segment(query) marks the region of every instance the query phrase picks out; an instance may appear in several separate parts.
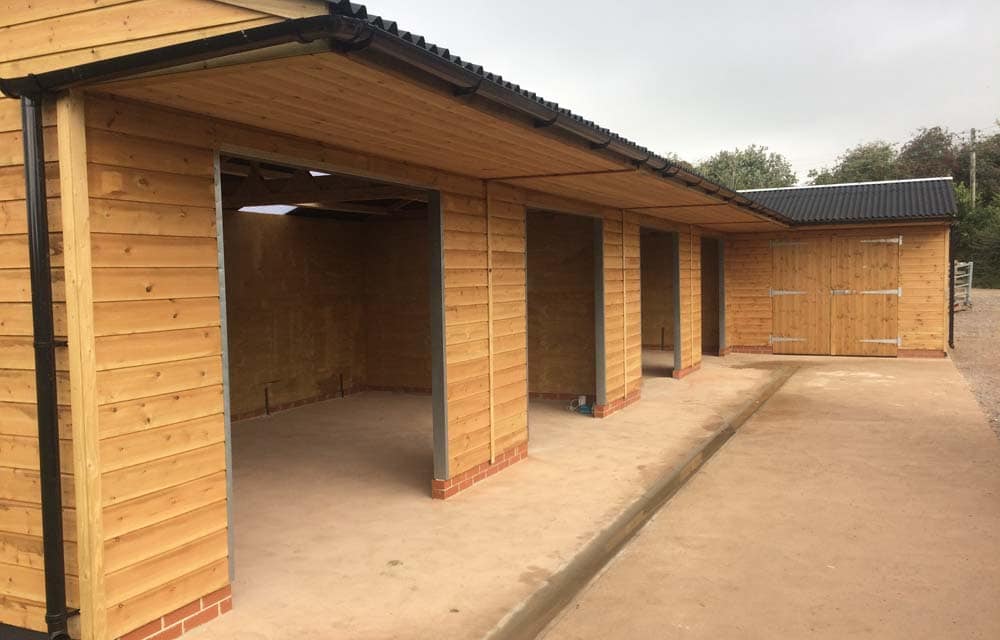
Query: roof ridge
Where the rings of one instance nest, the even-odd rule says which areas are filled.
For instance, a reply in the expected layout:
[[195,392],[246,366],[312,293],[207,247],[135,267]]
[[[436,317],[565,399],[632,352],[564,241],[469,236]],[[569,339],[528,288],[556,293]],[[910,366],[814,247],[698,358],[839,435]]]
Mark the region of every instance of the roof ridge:
[[782,191],[797,190],[814,189],[834,187],[859,186],[886,184],[897,184],[928,181],[954,180],[952,176],[941,176],[937,177],[902,179],[886,180],[878,181],[856,182],[837,183],[820,185],[798,185],[790,187],[779,187],[737,190],[738,193],[750,193],[768,191]]

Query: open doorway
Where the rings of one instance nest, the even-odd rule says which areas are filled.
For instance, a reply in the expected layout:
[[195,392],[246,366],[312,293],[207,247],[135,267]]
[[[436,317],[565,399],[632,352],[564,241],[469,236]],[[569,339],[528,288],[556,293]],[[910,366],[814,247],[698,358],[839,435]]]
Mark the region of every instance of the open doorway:
[[678,322],[679,289],[677,265],[678,258],[676,233],[642,228],[640,234],[643,370],[643,375],[651,377],[670,377],[675,369],[675,346],[679,329]]
[[721,355],[724,347],[722,260],[721,240],[702,236],[701,243],[701,321],[702,354]]
[[224,297],[228,407],[233,480],[230,512],[234,522],[236,569],[252,578],[264,563],[294,562],[294,549],[308,547],[315,527],[337,528],[344,512],[361,513],[367,503],[428,497],[434,467],[434,435],[432,411],[431,235],[428,209],[433,197],[424,190],[224,155],[221,159],[221,247],[224,253]]
[[[528,387],[531,398],[554,400],[583,405],[582,412],[594,403],[596,395],[597,366],[595,354],[595,220],[587,217],[541,211],[530,211],[526,221],[527,255]],[[579,402],[581,396],[585,396],[584,403]]]

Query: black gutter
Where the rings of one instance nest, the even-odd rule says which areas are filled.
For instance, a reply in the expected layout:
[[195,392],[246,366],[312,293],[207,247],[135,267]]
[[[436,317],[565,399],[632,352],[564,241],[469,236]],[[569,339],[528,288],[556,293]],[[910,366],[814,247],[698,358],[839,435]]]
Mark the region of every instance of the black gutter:
[[331,49],[346,46],[370,37],[369,28],[362,22],[333,15],[324,15],[313,17],[289,20],[252,29],[218,35],[150,50],[47,72],[10,79],[0,79],[0,91],[13,98],[54,92],[85,84],[110,81],[131,76],[294,42],[307,44],[320,40],[331,40]]
[[48,220],[42,111],[44,101],[42,96],[22,97],[22,120],[27,209],[32,314],[33,322],[35,373],[42,514],[42,527],[47,629],[51,640],[69,640],[66,599],[62,496],[54,329]]

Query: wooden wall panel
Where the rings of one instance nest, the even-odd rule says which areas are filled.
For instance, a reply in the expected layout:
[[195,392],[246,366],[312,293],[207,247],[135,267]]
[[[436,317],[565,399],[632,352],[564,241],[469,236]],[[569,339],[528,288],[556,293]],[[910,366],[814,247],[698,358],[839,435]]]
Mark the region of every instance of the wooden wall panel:
[[926,227],[903,230],[903,243],[900,247],[899,260],[899,276],[903,294],[898,300],[899,330],[902,341],[900,349],[918,349],[945,352],[947,348],[948,306],[948,229],[944,227]]
[[442,197],[444,236],[446,363],[447,377],[449,472],[453,477],[491,459],[494,454],[527,440],[527,331],[525,211],[522,206],[495,200],[490,201],[488,220],[485,199],[446,193]]
[[[41,500],[39,487],[37,433],[29,274],[26,207],[24,200],[20,102],[0,97],[0,172],[8,178],[0,181],[0,512],[10,517],[0,516],[0,623],[41,631],[45,629],[44,612],[44,581],[40,519]],[[68,541],[76,540],[73,466],[67,356],[65,348],[58,348],[57,357],[62,452],[64,507],[68,524],[63,536]],[[56,297],[64,300],[60,209],[58,197],[49,200],[50,239]],[[78,572],[74,544],[67,542],[66,554],[68,598],[75,603],[79,603]],[[50,125],[45,128],[46,160],[55,161],[59,155],[52,113],[46,113]],[[54,308],[57,338],[66,339],[66,308],[59,302]],[[50,195],[58,196],[59,184],[49,179]],[[46,165],[58,176],[57,165]]]
[[639,392],[642,380],[641,351],[642,347],[641,310],[641,257],[639,225],[630,220],[624,220],[622,213],[606,214],[602,220],[603,252],[605,352],[605,379],[606,399],[609,404]]
[[230,399],[233,418],[263,414],[267,410],[338,396],[342,387],[347,392],[358,390],[366,381],[365,273],[364,228],[360,222],[233,212],[225,213],[228,338],[230,349]]
[[13,77],[81,64],[228,32],[270,24],[280,19],[274,16],[208,0],[89,0],[85,2],[69,3],[50,0],[32,1],[19,0],[4,4],[0,19],[0,77]]
[[642,344],[647,348],[672,350],[674,339],[674,255],[673,236],[668,233],[645,233],[641,237],[642,333]]
[[494,360],[493,367],[494,437],[495,441],[494,452],[500,453],[528,441],[528,374],[527,279],[527,247],[526,212],[524,206],[491,198],[489,205],[489,245],[492,256],[492,270],[491,285],[493,293],[492,332]]
[[624,279],[625,323],[625,376],[627,384],[626,394],[633,394],[640,390],[642,382],[642,303],[640,226],[626,219],[623,225]]
[[716,239],[703,237],[701,242],[702,252],[701,266],[702,268],[701,287],[702,317],[701,329],[703,353],[718,354],[720,349],[720,300],[719,243]]
[[748,347],[767,348],[772,330],[772,305],[769,293],[772,280],[772,261],[770,237],[742,236],[737,238],[729,237],[725,239],[725,256],[724,271],[726,294],[725,298],[727,343],[731,347]]
[[606,399],[609,404],[626,396],[625,366],[625,352],[626,348],[625,331],[624,261],[622,218],[620,212],[617,216],[609,215],[602,220],[603,250],[605,354],[605,379]]
[[686,230],[678,232],[678,258],[680,298],[680,344],[674,347],[679,354],[679,369],[684,370],[697,365],[701,362],[701,237],[694,227],[690,227]]
[[368,221],[364,224],[364,326],[366,345],[364,383],[369,387],[429,391],[431,386],[431,362],[427,219]]
[[528,241],[527,268],[529,389],[531,393],[594,396],[596,387],[596,364],[593,351],[595,325],[594,302],[594,267],[593,219],[586,217],[544,212],[531,212],[527,217]]
[[[197,527],[184,525],[185,530],[201,532],[195,541],[182,536],[146,535],[187,522],[201,502],[186,499],[209,478],[225,477],[223,401],[219,380],[221,373],[221,342],[215,243],[215,200],[211,149],[172,143],[172,134],[154,119],[145,120],[144,131],[114,131],[114,123],[89,117],[87,131],[94,273],[94,332],[96,339],[98,421],[103,512],[106,598],[108,635],[115,638],[228,583],[226,546],[218,544],[227,529],[224,487],[209,494],[214,510],[204,513]],[[132,546],[131,540],[142,534],[144,543]],[[169,557],[168,567],[157,564]],[[267,270],[264,262],[252,266]],[[232,235],[242,237],[243,228]]]

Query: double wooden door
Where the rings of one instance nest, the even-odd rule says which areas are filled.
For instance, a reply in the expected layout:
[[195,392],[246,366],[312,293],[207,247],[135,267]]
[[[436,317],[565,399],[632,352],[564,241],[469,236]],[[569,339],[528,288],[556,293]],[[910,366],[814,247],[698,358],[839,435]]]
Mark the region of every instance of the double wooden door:
[[788,354],[895,356],[899,345],[898,325],[899,277],[899,253],[903,236],[863,235],[852,234],[841,236],[815,236],[772,241],[772,328],[771,344],[774,353]]

